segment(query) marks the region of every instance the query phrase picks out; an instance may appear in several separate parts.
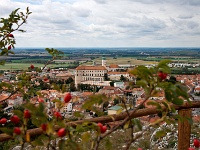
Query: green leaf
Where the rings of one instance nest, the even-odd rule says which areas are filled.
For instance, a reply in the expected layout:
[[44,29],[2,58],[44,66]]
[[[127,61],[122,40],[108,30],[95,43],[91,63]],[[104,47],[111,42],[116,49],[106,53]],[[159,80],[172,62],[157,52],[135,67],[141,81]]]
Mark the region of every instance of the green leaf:
[[5,128],[7,127],[4,127],[0,128],[0,130],[4,133],[8,134],[9,135],[13,135],[13,129]]
[[20,110],[13,110],[13,113],[19,117],[21,120],[23,117],[23,112]]
[[135,118],[136,119],[132,119],[133,123],[137,126],[140,131],[142,130],[142,126],[140,120]]
[[85,131],[82,125],[77,125],[76,127],[76,131],[79,132],[84,132]]
[[165,91],[165,97],[167,101],[171,102],[172,100],[172,95],[170,91],[166,90]]
[[186,117],[186,119],[192,126],[193,122],[193,119],[191,118]]
[[[80,150],[80,148],[77,142],[70,140],[69,141],[68,139],[67,144],[69,147],[68,149],[73,150]],[[65,149],[67,149],[66,147]]]
[[146,87],[148,83],[146,80],[140,80],[135,83],[138,85],[144,87]]
[[55,103],[56,102],[61,103],[61,100],[57,99],[55,99],[51,101]]
[[157,109],[161,109],[162,108],[160,104],[158,102],[151,100],[150,99],[147,103],[147,105],[152,105],[157,107]]
[[168,60],[161,60],[157,66],[157,68],[158,70],[156,71],[162,71],[166,73],[170,73],[170,67],[167,65],[172,61]]
[[125,129],[128,129],[130,124],[130,121],[128,121],[124,124],[123,128]]
[[85,116],[83,115],[82,115],[80,111],[76,111],[72,114],[76,117],[83,118]]
[[161,131],[156,132],[155,138],[156,137],[157,138],[161,138],[165,136],[166,136],[166,131],[161,130]]
[[173,104],[178,105],[183,105],[184,101],[183,100],[179,98],[175,98],[172,102]]
[[42,141],[48,141],[48,137],[44,135],[42,135],[38,137],[33,141],[31,143],[35,146],[44,146],[45,143]]
[[91,137],[90,133],[86,132],[84,132],[81,136],[81,137],[84,142],[88,142],[89,141]]

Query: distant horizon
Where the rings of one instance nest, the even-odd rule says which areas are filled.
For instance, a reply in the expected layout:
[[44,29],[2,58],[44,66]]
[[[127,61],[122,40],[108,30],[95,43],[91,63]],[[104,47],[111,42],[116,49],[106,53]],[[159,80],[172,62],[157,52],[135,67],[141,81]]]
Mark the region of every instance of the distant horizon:
[[15,47],[15,49],[24,48],[30,49],[29,48],[31,49],[32,48],[45,48],[43,49],[48,48],[200,48],[200,47],[119,47],[121,46],[117,47],[91,47],[87,46],[89,47]]

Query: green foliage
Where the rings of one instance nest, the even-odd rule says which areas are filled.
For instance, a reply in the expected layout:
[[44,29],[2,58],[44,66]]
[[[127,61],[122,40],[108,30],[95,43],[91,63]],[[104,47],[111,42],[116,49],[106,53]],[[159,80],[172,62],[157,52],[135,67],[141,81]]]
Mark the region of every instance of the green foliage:
[[[10,54],[15,54],[10,50],[8,48],[10,45],[12,49],[13,48],[16,43],[14,36],[10,36],[11,33],[15,31],[24,32],[26,31],[19,28],[23,25],[23,24],[27,22],[28,16],[32,13],[29,10],[29,9],[27,6],[25,14],[24,12],[19,12],[19,8],[18,8],[11,12],[11,13],[8,18],[1,18],[0,20],[0,24],[2,24],[2,26],[0,26],[0,49],[1,51],[0,56],[6,55],[7,57]],[[1,62],[2,64],[4,63],[2,62]]]
[[58,59],[63,57],[64,53],[61,51],[55,50],[57,49],[49,48],[44,49],[54,58],[52,59],[57,58]]
[[131,120],[132,121],[135,126],[136,124],[136,127],[139,128],[137,129],[141,131],[142,129],[142,125],[139,119],[136,118]]

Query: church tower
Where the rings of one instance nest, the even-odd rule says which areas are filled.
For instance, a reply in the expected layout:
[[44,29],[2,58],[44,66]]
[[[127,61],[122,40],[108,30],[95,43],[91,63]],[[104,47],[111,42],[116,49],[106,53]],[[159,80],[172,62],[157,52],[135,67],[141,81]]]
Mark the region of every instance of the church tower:
[[102,57],[102,66],[106,67],[106,58],[104,57]]

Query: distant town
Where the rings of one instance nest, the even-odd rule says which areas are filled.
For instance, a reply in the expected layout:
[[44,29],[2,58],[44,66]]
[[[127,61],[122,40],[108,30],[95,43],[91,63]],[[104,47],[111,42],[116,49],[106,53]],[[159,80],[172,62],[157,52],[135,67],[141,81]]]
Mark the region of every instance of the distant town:
[[[48,109],[48,113],[51,117],[54,111],[60,111],[64,117],[73,117],[73,112],[78,111],[82,112],[86,118],[96,117],[95,116],[94,112],[85,112],[82,108],[82,104],[90,95],[97,94],[104,94],[112,99],[105,108],[99,108],[108,115],[115,114],[121,109],[124,109],[119,105],[120,101],[116,97],[126,97],[126,103],[130,104],[134,107],[138,106],[144,98],[144,89],[135,86],[136,78],[128,72],[139,65],[127,63],[127,64],[108,63],[107,59],[111,54],[104,52],[103,56],[95,51],[89,55],[85,54],[75,55],[76,51],[73,51],[73,57],[71,53],[70,59],[80,58],[76,60],[82,61],[86,58],[81,59],[80,55],[90,57],[95,57],[94,59],[90,58],[91,64],[78,63],[78,65],[73,68],[65,68],[63,67],[51,68],[47,66],[41,71],[37,72],[29,67],[26,73],[31,76],[30,81],[41,94],[46,103]],[[200,100],[200,74],[190,72],[187,74],[173,74],[176,80],[184,84],[188,87],[188,92],[191,96],[191,100]],[[22,95],[18,93],[11,95],[11,93],[0,92],[0,103],[6,103],[5,112],[11,113],[13,108],[19,106],[25,102]],[[183,68],[186,72],[190,68],[199,69],[199,63],[197,55],[195,55],[196,60],[192,60],[184,61],[192,56],[179,57],[180,60],[173,61],[168,65],[172,68]],[[0,78],[0,82],[11,84],[18,82],[22,70],[11,70],[3,70]],[[8,62],[16,59],[17,56],[18,61],[27,55],[30,57],[41,57],[50,57],[41,51],[40,53],[33,51],[22,53],[22,50],[15,53],[17,54],[11,58],[8,58]],[[52,100],[57,99],[63,101],[64,95],[69,92],[72,94],[72,100],[61,109],[60,110]],[[147,55],[153,55],[151,51],[142,51],[137,50],[131,52],[140,56]],[[200,120],[200,109],[198,108],[193,109],[193,116],[196,120]],[[153,100],[164,100],[164,93],[161,92],[158,97],[152,97]],[[38,95],[30,99],[30,103],[38,104]],[[55,87],[49,86],[53,83],[57,84],[60,88],[64,88],[64,91],[56,90]],[[157,55],[162,55],[167,51],[161,51],[157,52],[156,49],[152,49]],[[155,63],[151,64],[144,64],[146,67],[152,67],[156,65]],[[144,121],[151,121],[152,115],[148,119],[144,117]],[[102,59],[97,63],[95,62],[95,58]],[[175,54],[181,55],[178,50]],[[144,107],[150,107],[146,103]],[[199,56],[200,51],[196,50]],[[111,57],[117,57],[115,55]]]

